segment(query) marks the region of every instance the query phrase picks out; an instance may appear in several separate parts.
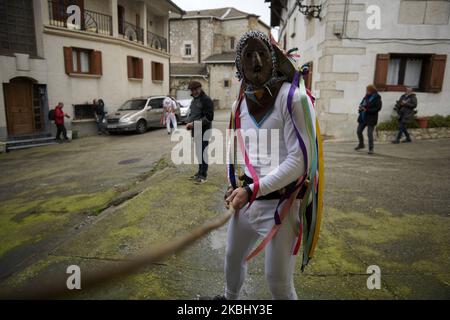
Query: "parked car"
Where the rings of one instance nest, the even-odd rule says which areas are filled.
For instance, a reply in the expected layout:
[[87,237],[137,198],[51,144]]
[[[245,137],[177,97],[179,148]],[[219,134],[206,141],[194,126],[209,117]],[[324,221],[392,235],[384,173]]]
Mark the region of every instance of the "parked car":
[[[149,127],[165,127],[161,122],[161,120],[163,113],[163,101],[167,96],[150,96],[152,97],[135,98],[127,101],[115,112],[108,114],[106,118],[106,131],[111,132],[136,131],[140,134],[145,133]],[[180,106],[177,101],[176,117],[178,122],[180,120]]]
[[189,115],[190,111],[190,104],[191,106],[192,99],[184,99],[180,100],[177,100],[177,101],[180,105],[180,119],[181,123],[185,124]]

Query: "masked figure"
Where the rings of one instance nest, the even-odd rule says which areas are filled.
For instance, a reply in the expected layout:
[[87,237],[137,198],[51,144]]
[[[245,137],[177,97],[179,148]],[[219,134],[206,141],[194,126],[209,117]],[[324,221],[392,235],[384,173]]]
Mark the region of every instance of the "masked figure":
[[[294,79],[290,79],[286,73],[281,72],[280,57],[285,57],[266,35],[258,31],[250,31],[243,35],[237,46],[236,58],[237,76],[242,83],[239,97],[232,109],[230,128],[237,137],[229,140],[234,147],[230,148],[228,173],[230,185],[225,196],[226,204],[238,210],[229,223],[225,264],[226,281],[225,296],[219,296],[215,298],[237,299],[246,276],[247,261],[261,251],[265,251],[265,277],[273,299],[297,299],[293,276],[296,260],[296,254],[300,245],[303,221],[300,212],[307,213],[307,206],[318,203],[311,200],[317,196],[311,192],[318,186],[307,179],[313,178],[317,170],[316,120],[312,97],[307,93],[303,81],[299,87],[299,74],[293,68]],[[246,138],[257,135],[263,131],[267,134],[256,140]],[[239,164],[236,160],[238,151],[244,162]],[[311,246],[314,239],[304,232]],[[258,239],[263,239],[257,247]],[[310,219],[308,229],[312,225]]]

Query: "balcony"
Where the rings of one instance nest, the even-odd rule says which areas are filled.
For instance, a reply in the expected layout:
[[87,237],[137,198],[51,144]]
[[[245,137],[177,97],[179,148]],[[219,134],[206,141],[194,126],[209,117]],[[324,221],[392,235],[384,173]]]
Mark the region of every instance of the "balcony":
[[73,30],[79,30],[103,35],[107,35],[112,36],[112,17],[104,14],[88,10],[81,10],[81,21],[80,25],[77,25],[68,23],[69,14],[67,14],[66,10],[66,6],[60,2],[52,1],[48,1],[49,11],[49,24],[52,26],[61,27]]
[[62,1],[48,0],[49,20],[49,25],[51,26],[86,32],[93,33],[105,36],[115,36],[164,52],[168,52],[168,42],[166,38],[153,32],[148,31],[138,25],[130,23],[124,20],[123,16],[119,16],[117,20],[113,22],[114,18],[110,15],[85,9],[81,9],[81,21],[77,24],[69,18],[73,13],[67,14],[67,1]]
[[133,24],[126,22],[120,22],[119,20],[119,34],[124,38],[130,41],[138,42],[139,43],[144,44],[144,32],[143,28],[141,28]]
[[167,39],[161,36],[148,31],[147,34],[147,45],[152,48],[159,50],[161,50],[167,52],[167,47],[168,49],[167,43]]

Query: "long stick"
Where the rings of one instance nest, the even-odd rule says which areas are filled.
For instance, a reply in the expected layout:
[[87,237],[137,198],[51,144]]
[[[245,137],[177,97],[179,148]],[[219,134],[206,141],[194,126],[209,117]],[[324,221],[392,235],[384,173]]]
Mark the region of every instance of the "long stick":
[[[191,232],[157,248],[131,259],[131,261],[117,265],[105,267],[100,271],[92,272],[87,274],[83,273],[81,279],[81,286],[83,291],[89,290],[110,283],[114,280],[127,276],[164,259],[169,256],[184,250],[198,240],[214,230],[224,225],[236,211],[230,207],[227,212],[214,220],[192,230]],[[28,299],[49,299],[62,298],[79,294],[80,290],[72,290],[67,289],[65,279],[49,286],[34,288],[25,292],[17,292],[2,298],[11,299],[11,298]]]

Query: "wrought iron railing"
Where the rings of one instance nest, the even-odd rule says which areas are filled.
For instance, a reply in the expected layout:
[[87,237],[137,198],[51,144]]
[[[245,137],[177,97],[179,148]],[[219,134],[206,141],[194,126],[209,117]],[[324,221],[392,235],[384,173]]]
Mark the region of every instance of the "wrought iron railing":
[[119,27],[119,34],[120,34],[125,38],[130,41],[133,41],[138,42],[143,44],[144,42],[144,36],[143,38],[144,33],[143,28],[141,28],[133,24],[127,22],[123,22]]
[[75,24],[76,20],[75,18],[73,24],[70,18],[74,13],[67,13],[67,6],[62,2],[52,1],[48,1],[49,11],[49,24],[53,26],[61,27],[95,33],[105,35],[112,35],[112,17],[108,15],[101,13],[88,10],[82,10],[79,25]]
[[147,34],[147,45],[150,47],[167,52],[167,39],[161,36],[148,31]]

